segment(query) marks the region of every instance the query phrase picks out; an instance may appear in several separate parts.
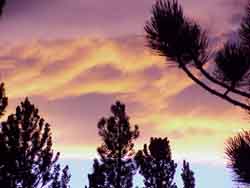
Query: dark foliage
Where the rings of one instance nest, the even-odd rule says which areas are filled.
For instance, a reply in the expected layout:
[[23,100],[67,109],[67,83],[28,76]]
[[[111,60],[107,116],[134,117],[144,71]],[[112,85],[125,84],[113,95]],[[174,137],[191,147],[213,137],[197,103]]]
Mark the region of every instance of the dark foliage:
[[63,168],[61,172],[61,168],[60,165],[56,164],[54,168],[54,172],[53,172],[54,174],[53,179],[51,185],[49,185],[49,188],[69,188],[69,187],[68,183],[69,185],[71,175],[70,175],[69,171],[69,167],[68,166],[64,167],[64,170]]
[[[146,37],[147,37],[149,46],[161,55],[165,56],[169,59],[177,62],[180,66],[184,66],[180,63],[184,63],[186,64],[191,63],[195,63],[198,67],[205,62],[206,58],[205,52],[207,47],[207,38],[205,33],[201,30],[200,26],[193,22],[189,21],[184,17],[182,9],[176,0],[170,1],[158,0],[153,8],[153,14],[150,21],[146,23],[145,30],[147,34]],[[195,59],[195,62],[191,61]]]
[[0,17],[2,14],[3,10],[6,3],[6,0],[0,0]]
[[243,184],[250,185],[250,165],[249,161],[250,157],[250,132],[248,131],[244,131],[231,138],[227,141],[226,150],[226,154],[228,158],[228,168],[232,169],[234,180],[235,181]]
[[108,186],[105,183],[107,174],[105,174],[105,171],[108,171],[104,165],[101,165],[97,159],[94,160],[93,169],[93,173],[88,175],[89,181],[89,188],[104,188]]
[[170,145],[169,146],[169,141],[167,138],[163,139],[159,138],[151,138],[149,146],[148,147],[145,143],[144,148],[144,149],[138,152],[135,158],[139,167],[139,172],[144,178],[144,184],[145,188],[177,188],[176,184],[173,182],[175,173],[176,171],[177,164],[172,159]]
[[215,67],[217,68],[215,74],[217,78],[218,79],[228,84],[231,88],[249,86],[250,82],[249,72],[250,64],[250,59],[243,48],[238,45],[234,44],[231,44],[227,43],[221,51],[219,51],[215,60],[217,66]]
[[[239,45],[230,45],[228,43],[219,51],[214,60],[216,63],[216,70],[210,73],[203,65],[213,63],[212,58],[208,49],[208,38],[206,32],[202,29],[200,25],[184,16],[183,11],[177,0],[157,0],[152,9],[152,16],[145,26],[146,36],[149,47],[160,55],[166,57],[168,63],[174,63],[183,70],[186,75],[198,85],[212,94],[230,103],[250,111],[250,105],[246,102],[250,97],[249,64],[250,50],[249,46],[250,42],[250,20],[250,4],[248,7],[246,16],[243,20],[239,33],[240,33]],[[229,92],[236,95],[228,95]],[[193,69],[197,70],[195,75]],[[208,65],[207,67],[212,67]]]
[[70,176],[68,172],[68,167],[64,168],[61,176],[60,171],[60,166],[57,162],[59,155],[59,153],[54,154],[52,147],[52,141],[50,125],[41,118],[38,113],[38,109],[26,99],[21,105],[16,108],[16,113],[9,116],[8,117],[7,121],[1,123],[0,136],[0,187],[17,188],[67,188]]
[[[188,77],[201,87],[212,94],[230,103],[246,110],[250,112],[250,105],[249,101],[250,95],[249,89],[250,89],[250,32],[250,1],[246,9],[246,14],[242,20],[238,37],[234,43],[226,42],[223,48],[218,51],[214,58],[210,57],[207,50],[208,44],[208,40],[206,34],[197,23],[189,21],[184,15],[182,9],[177,0],[157,0],[153,6],[151,19],[146,24],[145,28],[147,41],[150,48],[154,51],[170,60],[175,62],[183,71]],[[249,144],[250,138],[250,132],[243,132],[228,141],[226,149],[226,153],[229,159],[229,166],[235,174],[235,181],[250,185],[250,167],[249,163],[250,155],[250,148]],[[211,67],[216,69],[212,73],[209,72]],[[203,64],[208,64],[205,68]],[[173,63],[168,60],[167,63]],[[188,64],[195,65],[191,67]]]
[[5,94],[5,90],[3,82],[1,85],[0,83],[0,116],[2,116],[8,104],[8,99]]
[[116,102],[116,104],[111,106],[111,110],[112,114],[109,118],[102,118],[98,124],[99,134],[103,140],[103,144],[98,148],[98,152],[101,158],[100,162],[96,159],[93,166],[94,173],[89,175],[89,187],[92,188],[97,187],[104,188],[127,188],[132,187],[132,177],[136,170],[136,167],[132,159],[134,153],[133,146],[134,146],[133,142],[139,135],[138,126],[135,126],[134,130],[131,130],[129,119],[126,113],[125,105],[120,103],[121,102]]
[[188,162],[184,161],[183,162],[182,174],[181,174],[184,186],[184,188],[195,188],[195,180],[193,171],[191,170]]
[[123,160],[122,159],[120,167],[118,166],[117,161],[118,160],[111,159],[107,159],[99,162],[96,158],[94,161],[93,169],[93,173],[88,175],[89,181],[89,188],[114,188],[119,187],[119,185],[117,179],[119,168],[120,168],[120,180],[119,178],[121,188],[132,188],[133,186],[133,175],[135,174],[136,170],[136,166],[132,160],[133,159]]
[[103,140],[103,142],[102,146],[98,148],[98,152],[101,157],[104,158],[114,158],[130,156],[133,152],[133,145],[134,147],[133,140],[135,140],[139,135],[138,127],[136,124],[134,130],[131,130],[131,125],[130,127],[129,119],[126,113],[125,105],[120,103],[121,102],[116,102],[116,104],[111,106],[111,111],[113,115],[108,118],[103,118],[99,121],[98,125],[99,133]]

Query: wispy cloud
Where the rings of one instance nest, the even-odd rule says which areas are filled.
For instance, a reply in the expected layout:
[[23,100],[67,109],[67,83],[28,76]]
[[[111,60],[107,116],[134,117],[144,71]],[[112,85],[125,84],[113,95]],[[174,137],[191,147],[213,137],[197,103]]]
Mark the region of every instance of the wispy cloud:
[[[82,39],[63,41],[37,41],[27,45],[13,46],[1,51],[0,55],[2,64],[7,66],[1,66],[2,78],[8,83],[7,87],[10,97],[18,97],[26,95],[41,95],[50,98],[57,98],[69,96],[76,96],[91,93],[113,93],[134,94],[143,89],[147,88],[153,90],[157,93],[164,90],[162,86],[171,82],[180,81],[168,89],[167,95],[172,95],[191,83],[181,76],[176,77],[176,71],[168,71],[168,76],[166,77],[166,69],[164,59],[153,55],[144,46],[143,40],[135,37],[126,40]],[[147,93],[142,93],[139,98],[147,97]]]
[[[55,142],[59,149],[65,148],[83,148],[83,152],[87,150],[94,154],[96,145],[100,142],[97,134],[96,123],[104,114],[108,115],[110,105],[116,100],[120,100],[126,103],[132,123],[137,124],[141,127],[141,136],[138,141],[139,145],[148,141],[150,136],[167,136],[172,140],[174,150],[177,154],[200,152],[205,145],[209,151],[220,153],[223,157],[223,150],[225,139],[247,126],[243,113],[238,110],[203,91],[192,83],[178,68],[167,67],[164,58],[153,55],[145,46],[143,39],[133,36],[123,38],[111,39],[96,39],[81,38],[72,40],[36,41],[27,44],[11,45],[0,52],[1,64],[0,68],[2,77],[6,83],[7,91],[11,101],[17,101],[26,96],[31,97],[33,102],[37,104],[41,112],[54,128]],[[65,149],[65,152],[72,156],[72,149]]]

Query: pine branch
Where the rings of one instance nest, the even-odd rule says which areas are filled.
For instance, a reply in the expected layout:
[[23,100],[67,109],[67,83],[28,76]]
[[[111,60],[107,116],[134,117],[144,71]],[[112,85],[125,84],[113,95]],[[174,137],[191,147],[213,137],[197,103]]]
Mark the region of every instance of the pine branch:
[[[217,74],[212,75],[203,68],[204,64],[208,63],[208,38],[206,32],[197,24],[193,21],[191,21],[184,16],[183,11],[177,0],[157,0],[152,9],[152,15],[150,19],[145,25],[146,37],[150,48],[159,55],[166,57],[168,63],[174,63],[186,73],[188,77],[204,89],[223,100],[247,110],[250,110],[250,106],[241,100],[237,98],[239,96],[248,99],[250,98],[250,93],[242,90],[244,87],[249,86],[249,81],[250,63],[246,49],[240,45],[234,44],[226,44],[222,50],[218,52],[217,57],[215,60],[217,67]],[[214,84],[223,88],[226,92],[222,93],[212,88],[212,85],[205,83],[202,79],[195,76],[188,68],[191,66],[195,68],[209,81]],[[230,91],[238,96],[233,98],[227,95]]]
[[198,67],[197,69],[201,72],[203,76],[213,83],[218,85],[226,89],[226,90],[236,94],[240,94],[238,95],[248,98],[250,98],[250,93],[245,92],[232,87],[218,80],[214,77],[209,74],[203,67]]
[[202,62],[196,58],[195,57],[192,53],[192,51],[188,52],[190,53],[192,57],[192,61],[194,61],[196,66],[195,67],[196,69],[200,71],[200,72],[205,78],[213,83],[218,85],[225,89],[227,93],[230,92],[237,94],[243,97],[250,98],[250,93],[239,90],[234,87],[231,86],[219,80],[215,77],[213,77],[210,73],[206,71],[203,67],[204,64],[208,64],[206,62]]
[[[181,69],[186,73],[188,77],[204,89],[208,91],[210,93],[228,102],[232,104],[240,107],[247,110],[250,110],[250,106],[246,104],[231,98],[231,97],[228,96],[213,89],[208,86],[203,82],[195,76],[192,73],[186,66],[181,66]],[[181,60],[178,60],[179,63],[182,64]]]

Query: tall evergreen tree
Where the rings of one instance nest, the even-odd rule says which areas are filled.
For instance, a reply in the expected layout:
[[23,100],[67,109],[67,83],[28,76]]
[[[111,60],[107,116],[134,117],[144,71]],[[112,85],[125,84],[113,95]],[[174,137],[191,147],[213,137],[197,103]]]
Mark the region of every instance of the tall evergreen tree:
[[144,178],[144,182],[145,188],[177,188],[176,184],[174,182],[174,177],[176,170],[177,165],[172,158],[171,150],[170,148],[169,141],[167,138],[161,139],[163,138],[151,138],[149,146],[148,147],[145,143],[143,150],[141,150],[137,153],[136,158],[137,163],[139,167],[139,172]]
[[194,173],[190,168],[189,163],[184,160],[183,163],[182,173],[181,176],[183,181],[184,187],[185,188],[195,188],[195,182]]
[[129,118],[126,113],[125,105],[117,101],[116,104],[111,106],[111,111],[112,115],[110,117],[101,119],[98,124],[99,134],[104,142],[102,144],[97,150],[100,157],[100,162],[96,158],[93,167],[94,172],[89,175],[89,188],[132,188],[132,178],[136,170],[136,166],[133,161],[134,147],[133,141],[138,138],[139,134],[139,130],[137,125],[135,125],[133,131],[129,122]]
[[55,154],[52,148],[52,141],[50,125],[43,120],[40,116],[37,108],[26,99],[21,105],[16,108],[16,112],[8,117],[7,121],[1,123],[0,136],[0,187],[7,188],[67,188],[70,176],[68,170],[66,166],[62,172],[60,172],[60,166],[57,162],[59,157],[59,153]]
[[[139,173],[143,176],[144,180],[144,187],[147,188],[177,188],[177,187],[174,181],[175,172],[176,172],[177,165],[172,158],[171,150],[170,145],[168,138],[151,138],[149,146],[145,144],[143,150],[138,151],[135,158],[139,169]],[[184,184],[184,188],[195,188],[195,183],[194,174],[189,167],[189,163],[184,160],[183,165],[182,174],[181,174]]]

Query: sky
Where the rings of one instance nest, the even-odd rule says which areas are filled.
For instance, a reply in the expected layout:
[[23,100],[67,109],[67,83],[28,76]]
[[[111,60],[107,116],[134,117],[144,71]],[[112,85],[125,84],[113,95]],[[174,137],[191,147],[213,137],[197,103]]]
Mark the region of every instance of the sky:
[[[198,186],[203,188],[214,187],[233,187],[231,175],[225,168],[227,160],[224,154],[225,143],[227,139],[243,129],[248,130],[250,126],[248,116],[244,111],[220,100],[201,89],[190,81],[178,68],[167,66],[165,59],[156,55],[146,47],[145,35],[143,27],[150,16],[152,4],[156,1],[144,0],[137,1],[103,0],[11,0],[7,4],[0,22],[0,78],[5,82],[7,94],[10,102],[6,114],[13,113],[16,106],[27,96],[39,109],[41,114],[52,126],[54,149],[61,152],[62,162],[71,164],[72,180],[73,188],[81,187],[87,180],[87,173],[91,173],[92,158],[97,157],[96,148],[102,143],[97,133],[97,122],[101,117],[110,115],[109,108],[117,99],[126,104],[128,114],[132,125],[137,124],[140,129],[140,136],[135,144],[136,149],[141,149],[143,144],[149,142],[150,137],[169,137],[174,159],[180,163],[183,159],[189,160],[195,171]],[[212,48],[222,45],[225,40],[234,38],[237,29],[243,13],[246,0],[212,0],[208,1],[192,0],[180,0],[186,15],[199,23],[209,34]],[[214,182],[208,182],[207,175],[218,179]]]

